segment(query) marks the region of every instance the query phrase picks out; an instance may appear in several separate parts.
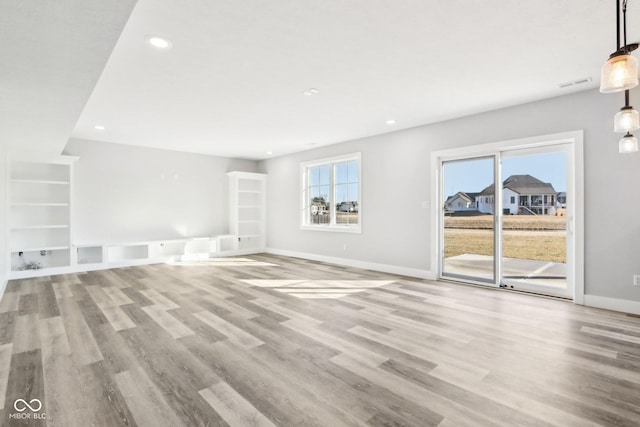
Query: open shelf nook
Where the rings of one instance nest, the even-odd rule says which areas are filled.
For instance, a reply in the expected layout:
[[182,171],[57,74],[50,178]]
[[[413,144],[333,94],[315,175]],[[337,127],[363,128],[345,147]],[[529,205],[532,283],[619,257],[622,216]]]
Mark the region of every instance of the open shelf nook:
[[35,157],[31,154],[14,153],[9,156],[8,169],[9,178],[8,183],[8,234],[9,238],[11,277],[17,278],[56,273],[72,265],[71,243],[71,192],[73,164],[78,158],[67,156],[50,156],[46,155]]
[[237,254],[246,254],[264,251],[266,244],[265,232],[266,228],[265,217],[266,203],[266,175],[262,174],[235,171],[228,173],[229,179],[229,225],[230,237],[221,240],[220,249],[221,253],[226,251]]

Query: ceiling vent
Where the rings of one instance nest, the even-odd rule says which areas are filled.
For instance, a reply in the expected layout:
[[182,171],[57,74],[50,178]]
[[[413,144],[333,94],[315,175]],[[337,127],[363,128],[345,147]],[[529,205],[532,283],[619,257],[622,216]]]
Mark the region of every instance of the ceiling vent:
[[583,78],[572,81],[562,83],[558,84],[559,88],[566,88],[579,85],[582,84],[588,83],[592,81],[591,77],[585,77],[587,78]]

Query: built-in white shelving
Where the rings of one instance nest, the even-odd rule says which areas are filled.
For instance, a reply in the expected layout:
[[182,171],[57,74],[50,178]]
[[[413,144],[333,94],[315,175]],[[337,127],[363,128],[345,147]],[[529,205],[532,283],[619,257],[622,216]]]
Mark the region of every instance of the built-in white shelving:
[[156,241],[74,245],[75,262],[72,270],[77,271],[102,269],[174,261],[174,262],[206,260],[217,254],[217,237],[198,237],[196,238],[171,239]]
[[9,176],[8,183],[8,227],[11,273],[11,277],[28,277],[34,275],[51,274],[71,266],[71,190],[72,170],[75,157],[26,154],[13,153],[9,156],[8,171]]
[[100,245],[75,245],[75,261],[78,266],[97,265],[102,265],[105,259],[104,250],[105,252],[104,246]]
[[14,279],[170,261],[203,261],[213,257],[257,253],[264,250],[266,243],[265,207],[266,175],[257,173],[229,172],[229,234],[203,237],[170,239],[159,241],[112,243],[106,242],[77,244],[73,237],[72,206],[73,165],[77,158],[66,156],[55,156],[11,155],[8,166],[8,221],[10,278]]
[[239,172],[229,172],[229,224],[230,236],[225,236],[221,244],[221,252],[229,251],[236,254],[244,254],[263,252],[266,245],[266,225],[265,221],[266,201],[266,174]]

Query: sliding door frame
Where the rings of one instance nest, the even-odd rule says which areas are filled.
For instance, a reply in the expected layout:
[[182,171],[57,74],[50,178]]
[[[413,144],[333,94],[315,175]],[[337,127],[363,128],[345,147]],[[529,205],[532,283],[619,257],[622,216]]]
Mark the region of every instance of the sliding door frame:
[[[442,255],[438,260],[439,268],[439,273],[438,278],[454,280],[459,279],[467,283],[477,284],[495,287],[499,287],[500,274],[502,261],[500,257],[495,255],[502,252],[501,247],[502,243],[499,237],[498,229],[501,217],[497,215],[493,214],[493,243],[494,253],[492,257],[493,271],[493,281],[485,280],[479,277],[468,276],[460,274],[445,273],[444,240],[444,235],[442,226],[445,218],[442,204],[438,206],[439,212],[439,223],[441,227],[438,239],[439,244],[438,249]],[[466,156],[441,159],[438,164],[439,172],[439,177],[443,177],[443,167],[445,163],[450,162],[482,160],[486,160],[491,159],[492,167],[492,173],[494,182],[499,182],[500,176],[499,157],[498,153],[493,153],[479,156]],[[444,179],[440,179],[439,188],[440,194],[444,195]],[[495,204],[497,203],[499,195],[494,195]]]
[[[566,243],[566,260],[574,262],[575,244],[575,236],[573,230],[573,222],[575,206],[572,204],[574,198],[572,194],[573,188],[573,162],[571,162],[571,157],[572,143],[559,143],[554,145],[539,147],[520,149],[512,149],[506,150],[500,153],[500,157],[501,169],[505,160],[543,154],[556,153],[563,153],[566,157],[565,165],[566,169],[568,202],[566,205],[566,226],[565,231]],[[528,291],[545,295],[553,295],[568,298],[573,297],[575,281],[572,267],[566,270],[566,285],[564,289],[559,289],[544,283],[529,283],[525,281],[512,280],[508,282],[504,277],[503,271],[502,284],[505,286],[517,287],[518,290]],[[501,195],[503,188],[502,181],[499,181],[500,188]],[[567,261],[567,267],[571,267]],[[500,258],[504,259],[504,255]]]
[[[567,160],[569,173],[567,179],[568,206],[570,214],[567,220],[567,231],[573,233],[573,264],[567,273],[567,280],[573,280],[573,301],[577,304],[584,304],[584,169],[583,146],[583,130],[474,145],[431,152],[431,222],[432,226],[431,267],[434,276],[440,279],[448,279],[443,275],[443,224],[442,199],[443,201],[442,163],[446,161],[493,156],[500,159],[500,153],[506,151],[538,148],[568,143]],[[501,278],[501,246],[502,212],[498,212],[494,207],[494,248],[496,256],[494,256],[495,278],[495,286],[499,286]],[[494,161],[494,183],[501,189],[502,178],[500,165]],[[502,206],[502,191],[495,191],[495,207]],[[468,283],[486,285],[486,282],[476,282],[472,280],[464,280]]]

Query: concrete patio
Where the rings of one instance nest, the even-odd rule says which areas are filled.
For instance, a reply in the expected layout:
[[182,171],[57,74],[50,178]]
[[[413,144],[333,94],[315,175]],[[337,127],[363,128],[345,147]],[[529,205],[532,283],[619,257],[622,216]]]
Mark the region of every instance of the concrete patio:
[[[542,261],[511,258],[503,258],[503,277],[508,282],[517,282],[530,285],[537,285],[561,289],[566,288],[566,264]],[[472,254],[463,254],[445,259],[444,274],[460,276],[465,276],[493,280],[494,259],[492,256]]]

